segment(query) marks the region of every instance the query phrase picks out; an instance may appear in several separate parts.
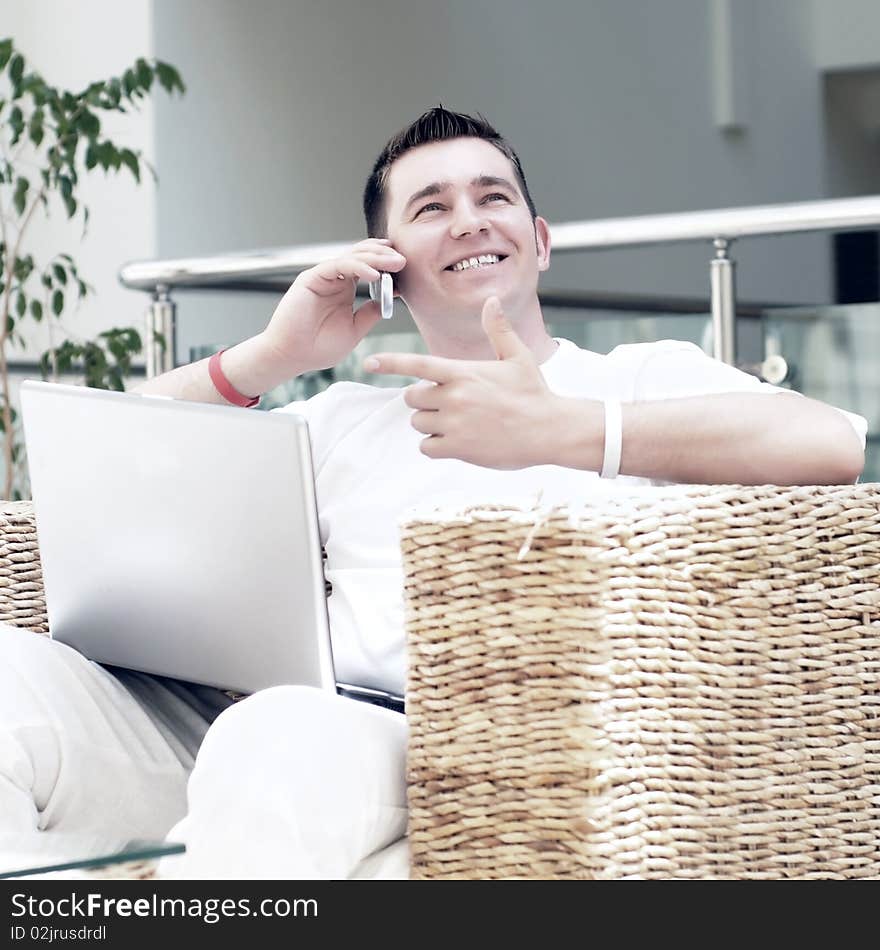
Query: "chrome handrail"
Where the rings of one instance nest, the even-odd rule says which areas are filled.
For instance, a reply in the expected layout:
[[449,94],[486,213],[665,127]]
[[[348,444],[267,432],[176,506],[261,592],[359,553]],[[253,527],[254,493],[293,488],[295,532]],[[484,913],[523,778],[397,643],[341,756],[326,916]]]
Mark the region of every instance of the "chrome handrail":
[[[797,233],[847,231],[880,228],[880,196],[861,197],[640,216],[562,223],[550,226],[552,248],[557,253],[614,249],[672,243],[711,241],[715,250],[710,268],[711,301],[715,357],[729,363],[734,363],[735,284],[733,263],[728,252],[734,239]],[[121,268],[119,278],[125,287],[153,292],[157,311],[151,314],[149,327],[164,340],[164,350],[147,360],[153,372],[173,366],[174,340],[174,307],[168,294],[172,288],[254,289],[248,282],[284,278],[291,280],[301,271],[346,252],[355,241],[303,245],[194,258],[131,262]]]
[[799,232],[846,231],[880,227],[880,196],[819,200],[815,201],[627,217],[552,225],[551,236],[554,250],[570,251],[606,249],[722,239],[729,242],[737,238],[779,235]]

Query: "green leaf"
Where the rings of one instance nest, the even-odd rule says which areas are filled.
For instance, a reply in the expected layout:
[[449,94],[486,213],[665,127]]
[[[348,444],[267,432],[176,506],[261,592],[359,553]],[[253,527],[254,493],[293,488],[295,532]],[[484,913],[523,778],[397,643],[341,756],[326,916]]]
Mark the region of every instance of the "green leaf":
[[105,141],[97,144],[96,151],[98,162],[105,171],[110,169],[112,162],[112,153],[115,151],[111,142]]
[[41,302],[35,299],[32,299],[30,305],[31,315],[35,321],[40,322],[43,316],[43,310]]
[[83,280],[79,279],[77,281],[78,285],[79,299],[84,299],[88,292],[87,286]]
[[55,264],[51,267],[56,278],[62,285],[66,285],[67,281],[67,274],[64,268],[59,264]]
[[123,75],[122,80],[123,89],[127,97],[131,98],[132,94],[137,87],[137,79],[133,69],[127,69]]
[[127,351],[122,341],[115,337],[110,337],[107,342],[107,348],[117,361],[125,360],[127,355]]
[[118,108],[121,100],[122,93],[120,80],[117,78],[113,78],[106,84],[106,91],[108,99],[108,108]]
[[71,368],[74,357],[78,355],[76,347],[69,345],[69,340],[56,350],[56,358],[58,373],[68,372]]
[[86,170],[92,170],[98,163],[98,149],[94,144],[89,143],[85,151],[84,159]]
[[84,110],[77,121],[77,129],[90,139],[96,138],[100,134],[101,124],[99,118],[89,110]]
[[46,289],[51,289],[53,285],[52,277],[48,272],[44,272],[41,277],[41,282]]
[[135,70],[139,85],[146,91],[150,90],[153,80],[153,71],[145,59],[140,58],[136,61]]
[[13,203],[16,210],[19,215],[23,214],[26,203],[26,197],[30,184],[28,180],[20,176],[17,180],[13,197]]
[[42,108],[48,100],[50,93],[48,87],[42,79],[34,74],[32,75],[31,92],[34,102],[36,106]]
[[104,92],[105,84],[99,80],[90,84],[81,95],[85,102],[92,106],[100,107],[103,105],[102,100]]
[[27,302],[24,294],[20,292],[17,296],[16,303],[16,313],[19,318],[23,317],[25,315],[27,308]]
[[119,154],[121,161],[131,172],[136,181],[140,184],[140,169],[137,155],[131,149],[123,148]]
[[185,93],[185,87],[181,78],[177,70],[169,64],[157,60],[155,66],[156,76],[160,84],[168,93],[172,93],[176,88],[182,93]]
[[22,93],[30,93],[35,102],[39,102],[44,101],[45,95],[44,96],[45,84],[41,77],[35,73],[28,73],[22,80],[20,86]]
[[27,255],[16,258],[13,269],[13,274],[21,285],[28,279],[34,268],[34,263],[32,255]]
[[15,320],[10,314],[7,318],[7,322],[6,325],[7,329],[7,333],[11,333],[14,329],[15,325]]
[[24,68],[24,58],[16,52],[12,57],[9,64],[9,76],[14,85],[18,85],[21,80]]
[[7,38],[0,41],[0,72],[6,66],[13,52],[13,44],[11,38]]
[[42,110],[37,110],[32,115],[28,125],[28,130],[30,138],[35,146],[39,146],[43,139],[44,135],[43,118],[43,114]]
[[64,119],[64,113],[61,102],[56,90],[52,90],[52,93],[47,100],[52,117],[57,123],[61,123]]
[[62,175],[58,175],[58,182],[63,201],[69,199],[72,195],[72,191],[73,187],[71,179],[69,177]]
[[75,199],[71,198],[62,199],[66,209],[67,213],[69,219],[74,217],[76,213],[78,205]]
[[60,316],[64,308],[64,297],[63,293],[60,289],[56,289],[53,294],[52,299],[52,310],[55,316]]
[[67,162],[71,167],[71,173],[79,140],[79,135],[75,130],[65,134],[62,145],[65,157]]
[[13,146],[17,144],[25,127],[25,124],[22,111],[18,106],[14,106],[10,113],[9,120],[9,125],[12,132],[12,136],[10,142]]

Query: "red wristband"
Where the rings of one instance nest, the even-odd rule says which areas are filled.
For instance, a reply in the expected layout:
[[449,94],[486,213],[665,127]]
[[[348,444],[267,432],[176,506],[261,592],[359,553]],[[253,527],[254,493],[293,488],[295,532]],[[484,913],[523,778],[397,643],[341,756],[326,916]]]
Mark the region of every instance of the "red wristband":
[[261,396],[246,396],[237,391],[231,384],[223,372],[221,365],[221,356],[227,349],[222,349],[210,357],[208,365],[209,374],[212,382],[219,394],[228,402],[237,406],[249,408],[257,405],[260,400]]

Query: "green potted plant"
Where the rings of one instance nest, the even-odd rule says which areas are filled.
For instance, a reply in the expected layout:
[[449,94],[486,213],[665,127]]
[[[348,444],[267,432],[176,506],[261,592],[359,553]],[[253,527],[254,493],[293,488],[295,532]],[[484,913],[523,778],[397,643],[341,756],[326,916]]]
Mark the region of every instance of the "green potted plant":
[[[101,113],[128,111],[149,95],[155,82],[169,93],[186,91],[177,69],[164,62],[140,58],[120,76],[93,82],[80,91],[59,90],[30,68],[10,37],[0,40],[0,429],[4,475],[3,498],[22,498],[27,482],[23,450],[11,386],[9,360],[13,349],[24,345],[21,329],[24,321],[57,320],[62,337],[65,331],[62,321],[74,301],[84,299],[92,290],[79,273],[74,257],[63,249],[46,260],[37,260],[26,244],[36,217],[49,214],[59,201],[69,219],[79,217],[85,236],[90,212],[77,197],[81,177],[99,168],[106,172],[128,171],[139,184],[143,167],[155,174],[140,152],[118,145],[102,134]],[[44,377],[79,369],[87,385],[122,390],[133,357],[143,349],[140,334],[132,326],[104,331],[91,341],[66,337],[41,356]]]

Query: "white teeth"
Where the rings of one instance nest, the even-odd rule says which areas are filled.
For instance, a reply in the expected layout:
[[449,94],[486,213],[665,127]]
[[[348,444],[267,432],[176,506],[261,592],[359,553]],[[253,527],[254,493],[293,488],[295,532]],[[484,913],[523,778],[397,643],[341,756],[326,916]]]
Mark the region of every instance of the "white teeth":
[[501,259],[498,255],[490,254],[474,257],[463,260],[455,264],[451,269],[457,271],[499,263]]

